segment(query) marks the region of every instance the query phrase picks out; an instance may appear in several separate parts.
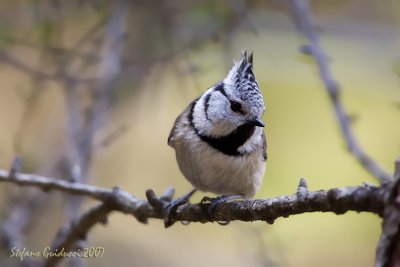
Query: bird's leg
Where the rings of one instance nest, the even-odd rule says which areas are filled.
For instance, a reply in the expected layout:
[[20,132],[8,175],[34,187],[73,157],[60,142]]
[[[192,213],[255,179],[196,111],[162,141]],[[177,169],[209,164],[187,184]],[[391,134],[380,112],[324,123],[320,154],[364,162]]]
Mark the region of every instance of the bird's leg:
[[215,209],[218,204],[226,202],[232,200],[239,199],[243,198],[243,195],[236,194],[238,195],[224,195],[213,198],[212,198],[205,196],[201,201],[201,203],[209,202],[211,203],[209,208],[208,210],[209,216],[210,214],[211,216]]
[[190,198],[197,190],[198,189],[193,189],[188,193],[181,197],[171,201],[164,207],[165,216],[164,223],[165,227],[169,227],[170,226],[174,223],[171,218],[171,215],[175,213],[178,207],[182,205],[187,203]]

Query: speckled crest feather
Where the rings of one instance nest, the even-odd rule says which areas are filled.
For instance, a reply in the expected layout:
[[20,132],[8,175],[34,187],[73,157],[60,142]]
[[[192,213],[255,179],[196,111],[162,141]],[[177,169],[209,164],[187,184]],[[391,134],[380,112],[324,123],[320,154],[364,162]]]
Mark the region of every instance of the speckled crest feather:
[[239,98],[244,101],[251,101],[255,107],[256,106],[260,108],[264,107],[262,96],[256,79],[253,70],[253,52],[248,57],[246,51],[243,51],[241,60],[235,63],[227,76],[224,81],[225,83],[233,85],[233,88],[235,88],[236,93]]

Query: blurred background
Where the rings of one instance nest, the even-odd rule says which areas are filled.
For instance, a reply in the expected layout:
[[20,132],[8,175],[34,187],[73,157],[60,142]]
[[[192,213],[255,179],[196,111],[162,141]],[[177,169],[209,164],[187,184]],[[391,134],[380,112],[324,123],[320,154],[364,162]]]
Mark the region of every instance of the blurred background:
[[[14,156],[21,155],[23,163],[22,171],[56,178],[89,183],[103,187],[119,186],[140,198],[145,198],[145,189],[152,188],[159,194],[172,184],[179,197],[192,188],[179,172],[173,149],[167,146],[167,137],[177,115],[198,95],[224,77],[243,49],[254,52],[255,73],[264,96],[266,107],[264,118],[268,140],[268,155],[267,170],[258,199],[294,193],[301,177],[306,177],[310,190],[357,185],[363,182],[377,183],[346,150],[330,103],[312,58],[299,52],[299,48],[305,41],[294,22],[290,5],[285,1],[228,0],[224,1],[147,1],[53,0],[17,1],[1,0],[0,8],[0,169],[9,169]],[[83,264],[89,266],[324,266],[372,266],[382,221],[376,215],[349,213],[339,216],[326,213],[305,214],[277,220],[274,224],[233,222],[226,226],[193,223],[187,226],[179,224],[165,230],[161,220],[151,220],[148,225],[138,223],[133,217],[112,213],[106,226],[96,226],[90,234],[86,246],[105,247],[103,258],[85,260]],[[321,42],[329,57],[333,74],[341,86],[343,103],[349,115],[355,135],[368,154],[392,174],[394,160],[400,153],[400,52],[400,2],[396,0],[378,1],[369,0],[335,1],[310,1]],[[94,201],[67,196],[57,192],[48,193],[38,190],[0,184],[0,266],[17,266],[23,264],[9,257],[12,245],[35,251],[50,245],[60,227],[93,205]],[[64,261],[61,266],[80,266],[72,262]],[[198,192],[192,200],[199,201],[204,194]]]

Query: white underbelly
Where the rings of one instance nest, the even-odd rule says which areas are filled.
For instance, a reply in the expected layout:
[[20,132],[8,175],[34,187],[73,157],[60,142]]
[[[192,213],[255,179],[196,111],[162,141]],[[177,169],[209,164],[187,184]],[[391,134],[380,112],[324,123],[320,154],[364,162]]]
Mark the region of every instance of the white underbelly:
[[[260,187],[265,170],[265,163],[262,159],[261,155],[261,151],[254,151],[254,153],[240,156],[232,156],[226,155],[212,148],[208,144],[201,142],[197,142],[195,146],[192,142],[184,144],[182,143],[175,147],[177,159],[180,168],[185,177],[196,188],[203,191],[218,194],[240,194],[247,198],[253,197]],[[184,145],[186,149],[182,149]]]

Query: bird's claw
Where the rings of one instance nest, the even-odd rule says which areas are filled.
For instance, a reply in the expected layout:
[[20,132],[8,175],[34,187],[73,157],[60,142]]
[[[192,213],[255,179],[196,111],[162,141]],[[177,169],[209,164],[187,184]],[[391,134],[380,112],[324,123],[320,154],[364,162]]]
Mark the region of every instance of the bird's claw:
[[204,197],[203,197],[200,203],[202,204],[206,203],[210,203],[210,205],[208,208],[208,214],[210,218],[212,216],[217,205],[226,201],[226,197],[228,196],[220,196],[213,198],[206,196]]
[[209,197],[206,196],[202,198],[201,203],[210,203],[210,205],[208,208],[208,214],[210,218],[211,218],[214,213],[216,207],[220,204],[228,201],[231,200],[239,198],[243,198],[242,197],[241,195],[224,195],[213,198]]
[[173,216],[176,212],[177,208],[187,203],[188,202],[181,199],[175,199],[177,200],[173,200],[164,206],[165,217],[164,220],[164,224],[166,228],[171,226],[173,225],[175,221],[172,220],[172,214]]
[[172,215],[176,214],[177,209],[181,206],[187,204],[190,198],[195,192],[196,190],[194,189],[187,194],[182,197],[171,201],[164,206],[164,226],[167,228],[173,225],[176,222],[172,219]]
[[200,204],[208,203],[212,203],[215,199],[216,198],[207,197],[209,196],[205,196],[201,199]]

